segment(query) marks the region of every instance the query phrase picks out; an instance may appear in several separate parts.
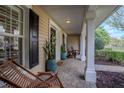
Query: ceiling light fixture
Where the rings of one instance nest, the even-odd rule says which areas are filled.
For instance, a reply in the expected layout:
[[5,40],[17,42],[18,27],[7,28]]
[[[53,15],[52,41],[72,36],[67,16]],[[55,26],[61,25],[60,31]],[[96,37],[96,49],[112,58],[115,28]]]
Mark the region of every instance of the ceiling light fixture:
[[66,23],[68,24],[71,23],[70,19],[66,19]]

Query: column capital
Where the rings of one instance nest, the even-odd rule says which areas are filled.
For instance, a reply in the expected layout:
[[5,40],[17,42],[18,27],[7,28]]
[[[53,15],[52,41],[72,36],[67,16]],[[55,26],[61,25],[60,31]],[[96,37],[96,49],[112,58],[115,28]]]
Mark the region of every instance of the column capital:
[[92,10],[93,11],[87,11],[86,16],[86,20],[91,20],[95,19],[96,15],[96,11]]
[[32,9],[32,5],[25,5],[26,7]]

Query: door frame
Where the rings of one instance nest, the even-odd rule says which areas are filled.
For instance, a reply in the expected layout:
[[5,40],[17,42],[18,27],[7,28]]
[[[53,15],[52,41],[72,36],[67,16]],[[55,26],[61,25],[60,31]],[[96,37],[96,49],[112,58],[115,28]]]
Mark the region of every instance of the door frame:
[[60,53],[61,49],[61,40],[60,36],[61,32],[61,28],[54,22],[51,20],[49,20],[49,28],[48,32],[49,30],[48,37],[48,42],[50,39],[50,28],[51,28],[55,29],[56,33],[56,56],[55,57],[57,63],[60,59],[60,55],[61,51]]

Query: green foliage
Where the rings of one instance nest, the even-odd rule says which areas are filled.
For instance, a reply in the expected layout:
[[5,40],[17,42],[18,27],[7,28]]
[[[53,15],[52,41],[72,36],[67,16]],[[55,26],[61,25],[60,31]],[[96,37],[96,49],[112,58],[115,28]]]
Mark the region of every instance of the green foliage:
[[61,47],[61,53],[66,53],[65,46],[63,44]]
[[124,62],[124,52],[113,51],[109,50],[96,50],[95,52],[95,56],[105,57],[105,59],[110,60],[114,62],[115,61],[120,62]]
[[106,30],[101,27],[100,27],[96,29],[95,35],[96,37],[100,37],[103,41],[105,45],[109,44],[110,40],[110,38],[109,34],[105,31]]
[[54,45],[50,42],[46,41],[46,43],[44,47],[43,48],[46,55],[47,59],[53,59],[55,55],[54,51],[55,49],[56,48],[52,46]]
[[103,41],[100,37],[96,37],[95,40],[95,49],[99,50],[104,48],[104,46],[105,46]]
[[112,48],[104,48],[104,50],[108,51],[112,51]]
[[124,51],[124,39],[112,38],[111,37],[111,41],[110,44],[112,48],[116,50],[120,50]]

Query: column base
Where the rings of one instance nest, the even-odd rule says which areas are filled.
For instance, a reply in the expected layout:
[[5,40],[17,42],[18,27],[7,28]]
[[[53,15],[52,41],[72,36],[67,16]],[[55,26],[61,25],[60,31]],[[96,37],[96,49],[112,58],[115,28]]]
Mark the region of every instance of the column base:
[[96,73],[95,69],[86,69],[85,76],[85,80],[89,82],[93,82],[96,83]]
[[86,61],[86,57],[85,56],[81,56],[81,61],[84,62]]

